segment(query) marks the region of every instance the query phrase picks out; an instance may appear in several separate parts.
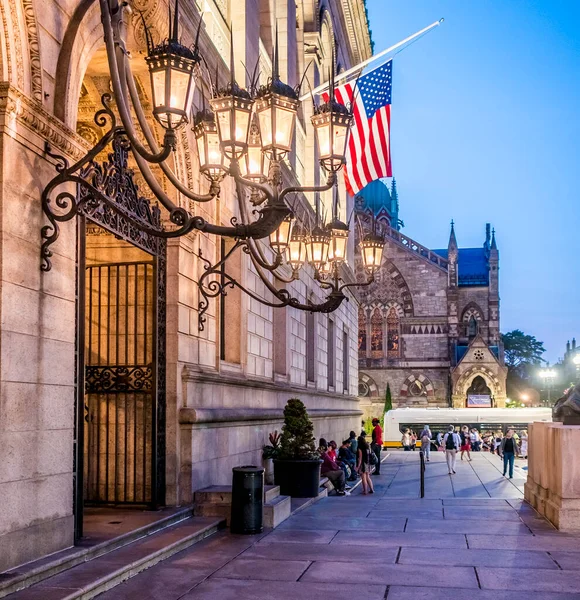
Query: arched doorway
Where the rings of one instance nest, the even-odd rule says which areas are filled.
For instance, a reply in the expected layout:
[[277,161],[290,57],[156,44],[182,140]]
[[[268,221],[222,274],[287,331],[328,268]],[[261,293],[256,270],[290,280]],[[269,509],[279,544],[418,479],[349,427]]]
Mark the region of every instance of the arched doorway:
[[481,375],[475,376],[467,390],[466,397],[466,407],[470,408],[481,407],[493,407],[493,398],[492,391],[487,384],[485,380]]

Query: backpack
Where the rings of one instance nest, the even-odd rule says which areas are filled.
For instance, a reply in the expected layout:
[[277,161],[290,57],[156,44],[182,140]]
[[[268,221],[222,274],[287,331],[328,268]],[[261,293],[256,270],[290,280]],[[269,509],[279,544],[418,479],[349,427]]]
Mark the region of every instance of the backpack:
[[446,445],[445,444],[446,450],[455,450],[456,448],[454,438],[454,434],[450,432],[447,436]]
[[428,435],[423,435],[421,439],[421,442],[424,444],[426,444],[430,442],[430,439]]

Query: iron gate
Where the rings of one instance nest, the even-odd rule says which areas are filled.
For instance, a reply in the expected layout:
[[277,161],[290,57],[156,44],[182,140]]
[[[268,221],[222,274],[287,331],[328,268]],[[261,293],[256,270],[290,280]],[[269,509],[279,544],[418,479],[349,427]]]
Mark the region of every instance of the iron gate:
[[84,498],[87,503],[127,503],[150,504],[154,498],[152,492],[155,434],[155,396],[156,388],[154,363],[156,342],[156,332],[154,327],[155,277],[153,262],[129,262],[86,266],[85,285],[85,425]]

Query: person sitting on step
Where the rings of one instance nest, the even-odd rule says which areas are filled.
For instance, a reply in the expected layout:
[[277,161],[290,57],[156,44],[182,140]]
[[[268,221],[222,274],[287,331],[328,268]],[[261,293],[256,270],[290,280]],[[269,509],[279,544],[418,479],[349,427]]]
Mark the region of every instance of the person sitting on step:
[[319,450],[322,461],[321,470],[321,475],[328,478],[335,488],[337,495],[342,496],[346,495],[345,487],[346,485],[345,476],[343,471],[331,458],[328,454],[328,443],[321,437],[320,442]]
[[350,477],[348,477],[348,480],[353,481],[357,480],[356,465],[356,458],[351,449],[351,443],[350,439],[346,439],[342,444],[339,450],[338,458],[340,462],[347,465],[350,471]]

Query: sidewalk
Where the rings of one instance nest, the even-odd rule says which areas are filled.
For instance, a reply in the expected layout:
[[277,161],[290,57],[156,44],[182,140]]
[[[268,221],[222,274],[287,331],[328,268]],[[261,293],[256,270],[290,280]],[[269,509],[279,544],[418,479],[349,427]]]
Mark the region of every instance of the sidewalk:
[[102,600],[288,600],[307,599],[350,600],[358,596],[367,600],[447,600],[467,595],[472,600],[513,600],[514,594],[527,600],[580,600],[580,536],[561,534],[522,501],[522,474],[510,481],[502,478],[498,458],[481,453],[473,455],[473,462],[458,462],[457,475],[448,476],[442,453],[433,453],[426,474],[426,499],[419,499],[419,453],[392,452],[383,464],[381,476],[375,477],[375,495],[361,496],[359,487],[348,497],[328,497],[284,522],[277,530],[258,536],[235,536],[223,531],[98,597]]

